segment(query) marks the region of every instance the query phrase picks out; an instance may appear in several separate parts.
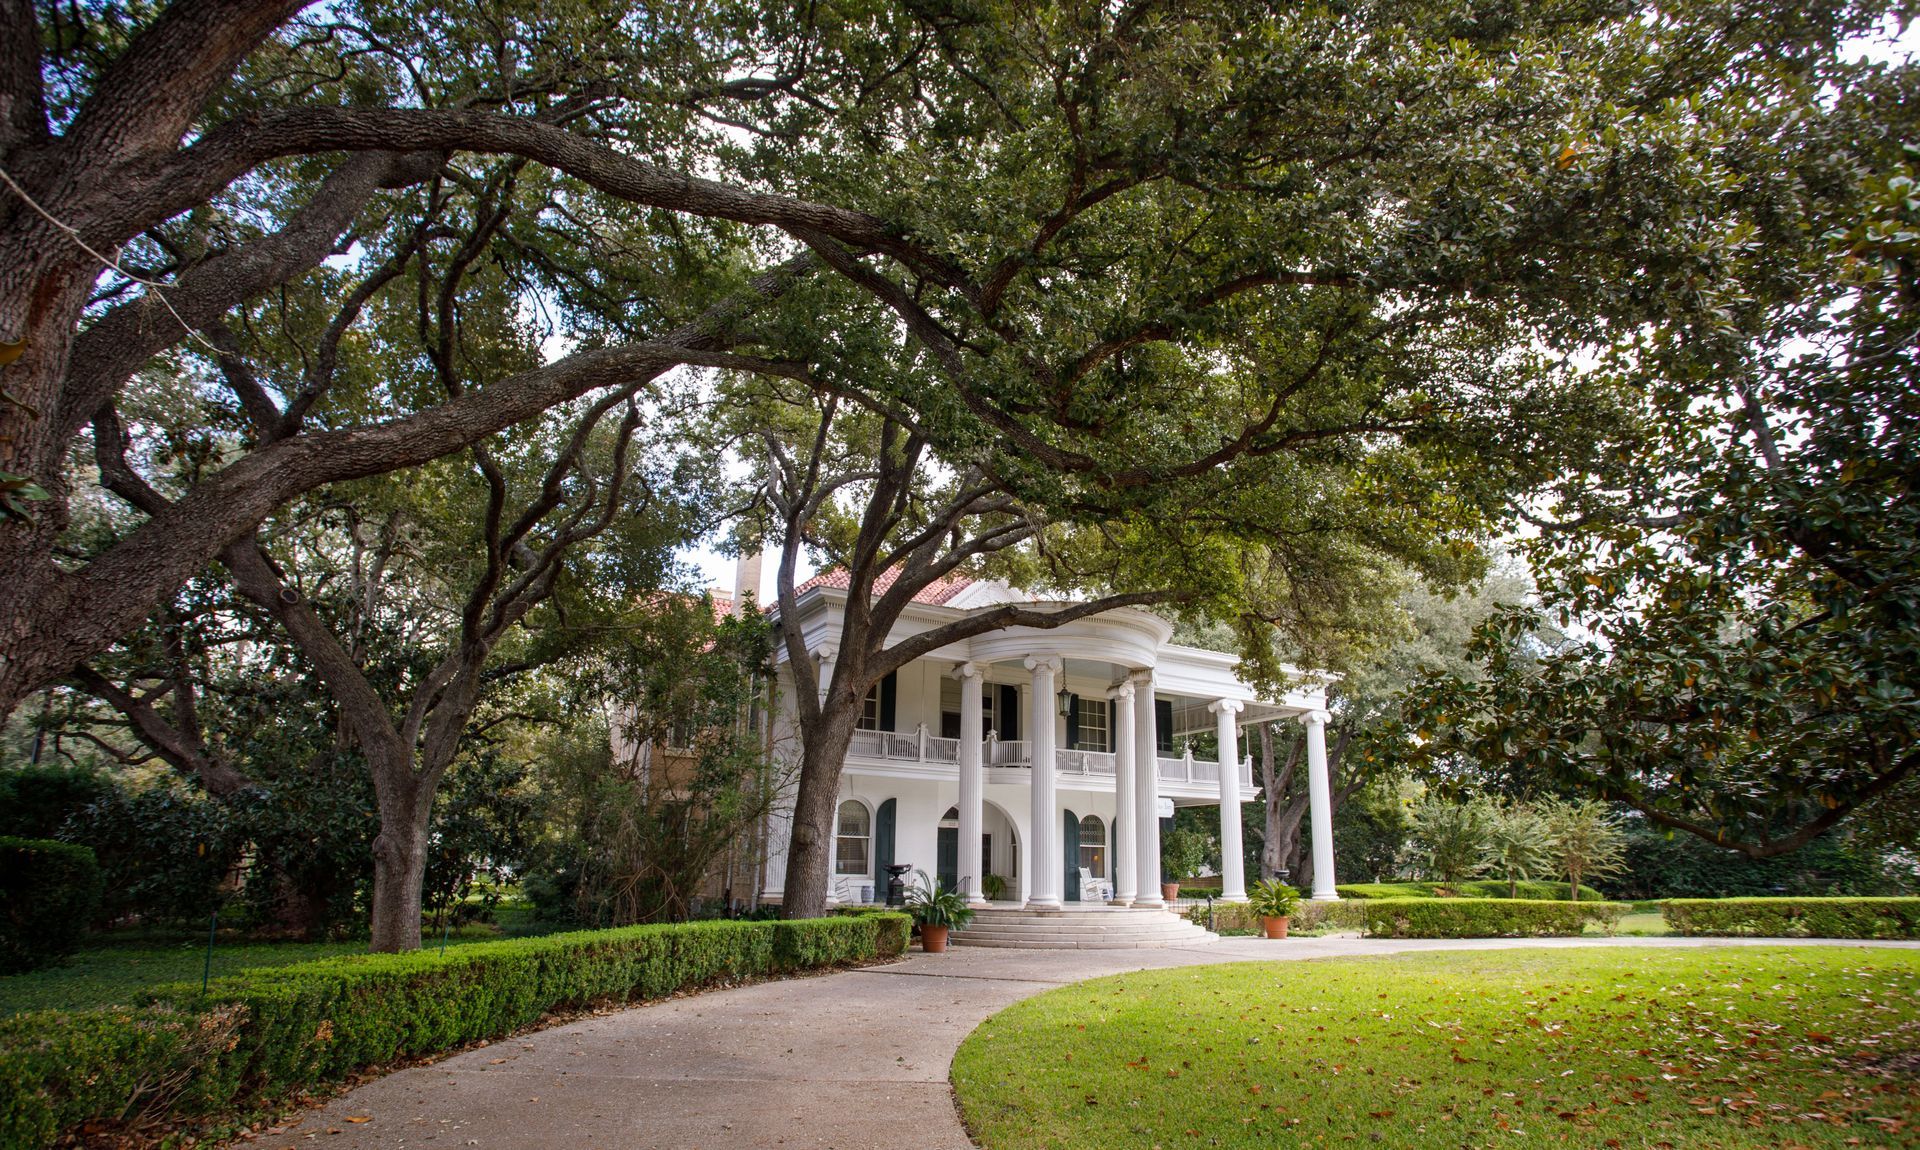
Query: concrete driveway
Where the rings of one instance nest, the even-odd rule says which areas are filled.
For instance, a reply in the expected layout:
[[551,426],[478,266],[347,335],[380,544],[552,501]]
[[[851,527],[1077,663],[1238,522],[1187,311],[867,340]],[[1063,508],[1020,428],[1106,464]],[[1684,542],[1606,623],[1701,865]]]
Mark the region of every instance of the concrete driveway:
[[[831,1148],[838,1150],[966,1150],[971,1144],[957,1118],[948,1083],[950,1061],[959,1044],[981,1021],[1013,1002],[1059,985],[1131,970],[1247,960],[1284,961],[1422,950],[1533,947],[1780,945],[1768,940],[1643,939],[1404,941],[1327,938],[1278,941],[1236,938],[1186,948],[1106,952],[957,949],[941,956],[913,953],[894,964],[723,990],[646,1005],[499,1042],[367,1083],[283,1129],[236,1145],[346,1149],[366,1147],[606,1150],[737,1150],[762,1147]],[[1920,946],[1915,944],[1805,944]]]

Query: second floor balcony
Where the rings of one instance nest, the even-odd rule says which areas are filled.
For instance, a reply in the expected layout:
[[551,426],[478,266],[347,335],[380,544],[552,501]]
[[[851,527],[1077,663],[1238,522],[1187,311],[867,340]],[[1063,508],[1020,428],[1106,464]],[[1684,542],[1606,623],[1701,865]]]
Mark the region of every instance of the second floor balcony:
[[[931,773],[940,777],[957,779],[961,739],[933,736],[923,727],[913,732],[855,731],[848,752],[849,764]],[[1218,798],[1221,766],[1216,760],[1196,757],[1189,746],[1178,756],[1158,755],[1154,761],[1161,793],[1176,798]],[[1061,783],[1071,786],[1078,780],[1090,784],[1086,789],[1110,789],[1117,772],[1117,756],[1111,752],[1063,747],[1055,750],[1054,766]],[[981,760],[989,782],[1025,783],[1032,767],[1031,743],[1025,740],[1002,740],[990,735],[982,741]],[[1237,764],[1243,798],[1254,798],[1251,758]]]

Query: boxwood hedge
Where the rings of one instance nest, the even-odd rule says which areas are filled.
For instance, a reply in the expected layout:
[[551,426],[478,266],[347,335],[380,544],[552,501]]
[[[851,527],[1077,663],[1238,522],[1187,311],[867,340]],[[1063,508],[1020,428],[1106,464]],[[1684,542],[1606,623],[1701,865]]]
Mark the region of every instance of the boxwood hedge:
[[1551,900],[1452,898],[1416,898],[1412,899],[1376,899],[1357,902],[1365,934],[1372,937],[1431,938],[1536,937],[1580,934],[1587,923],[1594,922],[1610,930],[1629,907],[1618,903]]
[[[1336,891],[1342,898],[1371,900],[1375,899],[1449,897],[1468,898],[1509,898],[1509,884],[1503,880],[1473,880],[1450,885],[1432,882],[1404,882],[1345,884],[1336,887]],[[1538,881],[1522,881],[1515,884],[1516,898],[1551,901],[1564,900],[1568,892],[1567,883]],[[1583,885],[1580,889],[1580,901],[1605,901],[1603,895],[1593,888]]]
[[100,904],[103,880],[93,852],[84,847],[51,840],[0,837],[0,975],[21,972],[56,963],[77,949]]
[[130,1117],[214,1115],[297,1088],[339,1079],[355,1071],[510,1033],[559,1008],[658,998],[699,986],[895,956],[908,945],[910,919],[903,914],[876,914],[797,921],[717,922],[638,927],[467,945],[443,952],[351,956],[248,972],[214,982],[203,995],[198,985],[162,987],[131,1007],[28,1013],[0,1022],[0,1148],[40,1147],[81,1124]]
[[1767,897],[1716,899],[1669,899],[1661,903],[1662,915],[1674,932],[1698,936],[1808,937],[1844,939],[1920,939],[1920,898],[1884,897]]

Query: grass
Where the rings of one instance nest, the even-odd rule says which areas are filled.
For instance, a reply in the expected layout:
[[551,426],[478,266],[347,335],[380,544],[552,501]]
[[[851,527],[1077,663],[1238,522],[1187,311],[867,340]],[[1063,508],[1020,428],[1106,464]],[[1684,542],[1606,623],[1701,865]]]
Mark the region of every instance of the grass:
[[964,1117],[985,1150],[1102,1146],[1149,1148],[1314,1146],[1699,1148],[1886,1147],[1920,1145],[1920,951],[1808,948],[1518,950],[1413,954],[1364,959],[1238,964],[1122,975],[1055,990],[1016,1005],[983,1023],[959,1050],[951,1072]]
[[[199,982],[208,955],[204,935],[197,940],[138,939],[81,950],[62,965],[0,978],[0,1017],[37,1009],[69,1009],[128,1003],[152,986],[175,982]],[[213,978],[251,968],[274,967],[345,954],[366,953],[366,939],[331,942],[256,942],[222,938],[213,949],[212,972]],[[487,926],[470,926],[452,931],[448,946],[499,938],[500,933]],[[425,941],[429,950],[440,944],[437,934]]]
[[1621,917],[1616,928],[1615,934],[1630,936],[1663,936],[1672,933],[1663,916],[1657,909],[1650,912],[1637,909]]

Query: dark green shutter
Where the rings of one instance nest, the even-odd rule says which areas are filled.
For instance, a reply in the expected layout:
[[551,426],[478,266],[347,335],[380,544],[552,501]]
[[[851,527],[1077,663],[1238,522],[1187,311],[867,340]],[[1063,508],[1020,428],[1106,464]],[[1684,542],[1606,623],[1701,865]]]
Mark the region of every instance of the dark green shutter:
[[880,683],[879,727],[883,731],[892,732],[896,730],[897,683],[897,672],[889,672]]
[[1079,819],[1070,809],[1064,812],[1064,827],[1063,840],[1065,848],[1065,900],[1071,902],[1081,899],[1079,874],[1080,860]]
[[1067,749],[1076,749],[1078,742],[1079,715],[1080,709],[1080,697],[1076,694],[1070,694],[1067,719],[1067,728],[1065,745]]
[[951,826],[940,826],[937,831],[936,879],[944,890],[956,890],[958,885],[958,828]]
[[1114,701],[1109,700],[1108,705],[1109,729],[1109,739],[1108,750],[1117,754],[1119,742],[1119,733],[1117,727],[1117,707]]
[[897,812],[897,800],[890,798],[880,804],[876,814],[874,832],[874,869],[876,901],[885,902],[888,877],[887,868],[895,862],[895,831]]
[[1160,753],[1170,756],[1174,753],[1173,718],[1173,705],[1171,700],[1166,700],[1155,698],[1155,709],[1156,744]]
[[1014,741],[1020,739],[1019,704],[1019,690],[1017,686],[1003,684],[999,686],[999,704],[997,709],[998,735],[1002,741]]

